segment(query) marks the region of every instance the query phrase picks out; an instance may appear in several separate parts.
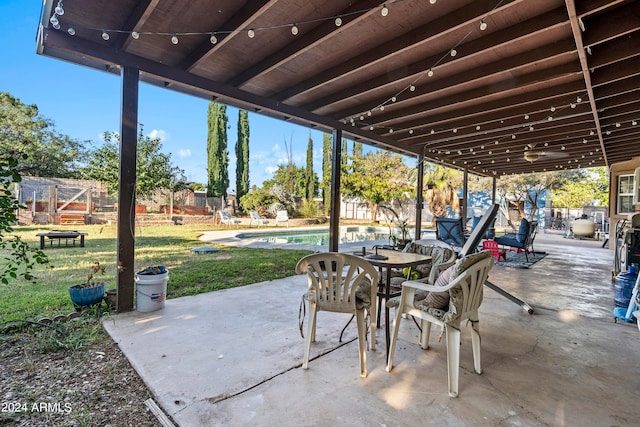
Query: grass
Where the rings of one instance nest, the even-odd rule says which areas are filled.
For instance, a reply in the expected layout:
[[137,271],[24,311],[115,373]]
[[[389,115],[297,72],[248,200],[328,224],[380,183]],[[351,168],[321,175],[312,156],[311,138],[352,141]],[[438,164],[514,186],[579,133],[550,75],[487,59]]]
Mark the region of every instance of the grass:
[[[203,244],[197,239],[207,225],[162,225],[136,228],[135,271],[140,270],[150,265],[163,265],[170,269],[167,298],[191,295],[287,277],[293,275],[296,262],[311,251],[271,249],[240,248],[215,245],[222,250],[212,254],[194,254],[190,249]],[[18,319],[31,320],[73,312],[74,308],[70,300],[67,288],[84,281],[95,260],[106,267],[106,274],[98,279],[105,279],[108,289],[116,288],[116,269],[117,231],[115,226],[88,225],[65,228],[86,232],[85,247],[46,247],[44,251],[49,256],[50,266],[37,266],[34,274],[37,278],[35,283],[17,280],[7,285],[0,285],[0,323]],[[49,231],[51,227],[38,226],[14,227],[14,233],[36,247],[40,244],[36,233]],[[57,226],[60,230],[66,227]]]

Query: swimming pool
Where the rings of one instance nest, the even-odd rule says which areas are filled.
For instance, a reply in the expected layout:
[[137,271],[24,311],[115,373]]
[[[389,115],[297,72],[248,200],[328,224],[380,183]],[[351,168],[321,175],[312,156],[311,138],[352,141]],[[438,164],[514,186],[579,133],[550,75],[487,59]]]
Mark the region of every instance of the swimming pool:
[[[270,230],[247,233],[241,233],[235,236],[241,239],[252,239],[255,241],[274,244],[307,244],[320,246],[329,244],[329,227],[317,227],[312,229],[290,229],[279,231]],[[389,228],[362,226],[341,226],[340,230],[339,243],[348,243],[369,242],[379,240],[389,240]]]
[[[315,245],[320,246],[329,244],[329,227],[313,227],[315,228],[297,229],[289,229],[280,231],[268,230],[237,234],[236,237],[243,240],[250,239],[257,242],[261,242],[273,244],[298,244]],[[351,226],[342,226],[340,229],[340,234],[338,242],[341,244],[371,242],[375,241],[389,243],[389,227]],[[391,229],[395,235],[399,234],[400,229]]]

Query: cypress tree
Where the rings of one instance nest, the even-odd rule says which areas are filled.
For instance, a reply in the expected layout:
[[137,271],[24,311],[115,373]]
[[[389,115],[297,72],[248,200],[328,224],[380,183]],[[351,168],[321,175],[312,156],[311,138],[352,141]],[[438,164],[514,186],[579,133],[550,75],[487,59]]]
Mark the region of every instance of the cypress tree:
[[309,137],[308,144],[306,161],[305,178],[306,194],[306,198],[310,201],[312,200],[315,194],[315,180],[313,168],[313,141],[310,135]]
[[356,141],[354,141],[353,148],[353,157],[356,158],[362,158],[363,154],[363,148],[362,143],[360,143]]
[[248,116],[248,112],[245,110],[240,110],[239,112],[237,129],[238,135],[235,149],[237,161],[236,164],[236,191],[238,203],[240,201],[241,197],[248,193],[250,185],[249,176],[249,137],[250,133]]
[[323,203],[325,212],[329,212],[330,202],[331,174],[332,166],[331,162],[332,146],[332,135],[324,132],[323,137],[323,155],[322,172],[323,176],[322,179],[322,183]]
[[226,113],[226,106],[218,103],[210,102],[208,109],[208,133],[207,144],[208,166],[208,176],[207,197],[224,197],[226,200],[227,190],[229,186],[228,167],[227,136],[227,129],[228,117]]

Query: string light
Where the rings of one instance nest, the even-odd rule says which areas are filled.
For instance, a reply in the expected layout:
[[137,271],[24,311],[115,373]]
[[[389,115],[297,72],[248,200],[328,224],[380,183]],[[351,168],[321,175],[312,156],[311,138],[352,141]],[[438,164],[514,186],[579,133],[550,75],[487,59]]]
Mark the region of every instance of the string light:
[[173,33],[172,37],[171,38],[171,43],[175,45],[177,45],[179,42],[178,38],[176,34],[177,33]]
[[215,32],[212,32],[210,37],[209,39],[211,44],[216,44],[218,41],[217,37]]
[[253,38],[255,37],[255,33],[254,29],[249,29],[247,33],[247,34],[249,38]]
[[69,25],[69,27],[67,31],[69,35],[73,36],[77,33],[76,32],[74,28],[73,25]]
[[339,16],[337,16],[334,21],[334,23],[336,27],[340,27],[342,25],[343,21],[341,17]]
[[131,33],[131,37],[136,40],[138,40],[140,36],[140,33],[136,31],[134,31]]
[[105,31],[107,30],[102,30],[102,39],[106,41],[108,41],[110,38],[109,34]]
[[64,14],[65,12],[63,8],[63,4],[60,0],[57,4],[57,5],[54,10],[55,14],[56,14],[59,16],[65,15]]
[[291,28],[291,31],[292,35],[297,35],[299,31],[298,27],[296,23],[294,23]]
[[487,25],[485,21],[484,20],[484,19],[480,21],[480,27],[479,27],[481,31],[483,31],[487,29]]
[[386,5],[387,4],[383,4],[381,11],[381,15],[385,17],[388,15],[389,11]]
[[457,50],[455,49],[451,49],[450,54],[453,58],[454,57],[457,55]]

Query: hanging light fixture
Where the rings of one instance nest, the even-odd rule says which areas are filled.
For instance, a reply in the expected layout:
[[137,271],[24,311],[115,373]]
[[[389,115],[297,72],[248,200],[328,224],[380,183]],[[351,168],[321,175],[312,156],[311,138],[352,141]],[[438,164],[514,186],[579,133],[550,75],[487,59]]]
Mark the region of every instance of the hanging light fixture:
[[209,39],[211,44],[216,44],[218,41],[217,37],[215,32],[212,32]]
[[343,21],[341,17],[339,16],[337,16],[334,21],[334,23],[336,27],[340,27],[342,25]]
[[484,19],[480,21],[480,27],[479,27],[481,31],[483,31],[487,29],[487,25],[485,21],[484,20]]

